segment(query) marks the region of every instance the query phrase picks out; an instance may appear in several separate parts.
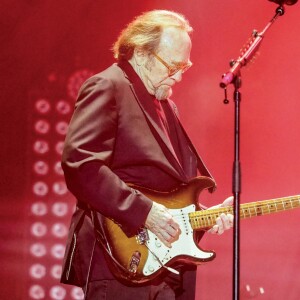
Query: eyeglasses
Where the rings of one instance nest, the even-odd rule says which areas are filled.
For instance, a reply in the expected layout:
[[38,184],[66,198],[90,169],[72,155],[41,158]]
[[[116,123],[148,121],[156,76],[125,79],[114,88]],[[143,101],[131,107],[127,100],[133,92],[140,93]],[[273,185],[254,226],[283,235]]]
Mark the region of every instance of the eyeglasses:
[[152,51],[153,56],[160,62],[168,69],[168,76],[170,77],[172,76],[181,70],[182,72],[183,73],[187,71],[192,65],[192,62],[184,63],[180,63],[175,66],[171,66],[166,62],[159,56],[153,52]]

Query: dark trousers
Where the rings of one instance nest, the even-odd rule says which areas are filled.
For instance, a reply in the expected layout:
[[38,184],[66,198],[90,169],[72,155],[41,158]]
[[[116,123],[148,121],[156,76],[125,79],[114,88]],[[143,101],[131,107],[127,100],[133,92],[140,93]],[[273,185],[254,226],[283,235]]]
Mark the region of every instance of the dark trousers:
[[151,300],[175,300],[175,293],[167,284],[163,283],[157,286],[133,287],[128,287],[123,285],[116,280],[102,280],[100,281],[94,281],[89,283],[88,291],[87,295],[85,299],[88,300]]
[[167,277],[166,280],[158,284],[139,287],[129,287],[124,285],[116,280],[105,280],[93,281],[89,283],[87,294],[85,300],[194,300],[195,297],[196,272],[194,268],[193,270],[188,270],[181,274],[179,282],[171,276]]

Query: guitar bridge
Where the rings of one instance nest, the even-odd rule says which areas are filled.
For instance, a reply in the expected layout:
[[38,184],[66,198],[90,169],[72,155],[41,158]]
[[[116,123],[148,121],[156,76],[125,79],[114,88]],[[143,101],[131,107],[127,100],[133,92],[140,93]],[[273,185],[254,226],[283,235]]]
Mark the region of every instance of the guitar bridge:
[[138,244],[143,245],[149,240],[149,237],[148,232],[145,228],[141,228],[140,230],[139,228],[138,235],[137,233],[136,237]]

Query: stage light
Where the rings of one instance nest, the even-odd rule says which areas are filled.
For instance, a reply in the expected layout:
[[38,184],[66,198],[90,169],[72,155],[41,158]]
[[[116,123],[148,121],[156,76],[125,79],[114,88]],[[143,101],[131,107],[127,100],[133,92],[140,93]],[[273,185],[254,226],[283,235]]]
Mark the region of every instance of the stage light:
[[63,238],[67,236],[68,232],[68,230],[66,226],[62,223],[55,223],[52,227],[51,231],[53,235],[54,236],[59,238]]
[[41,243],[36,243],[32,244],[30,248],[30,253],[33,255],[31,256],[38,257],[42,257],[46,255],[47,251],[45,245]]
[[58,78],[56,73],[54,72],[52,72],[48,74],[47,78],[50,83],[52,83],[56,81],[57,81]]
[[44,161],[39,160],[34,163],[33,168],[36,174],[41,175],[46,175],[48,172],[49,168],[48,164]]
[[49,294],[51,298],[52,299],[57,300],[61,300],[65,299],[66,293],[66,289],[61,286],[53,286],[50,290]]
[[65,247],[63,244],[54,244],[56,245],[52,246],[51,250],[51,254],[54,258],[59,259],[63,259],[64,255]]
[[62,269],[61,265],[56,264],[52,266],[50,272],[51,276],[55,279],[60,279],[62,273]]
[[57,202],[53,204],[52,209],[52,213],[56,216],[60,217],[64,217],[68,212],[68,205],[66,203],[62,202]]
[[46,267],[44,265],[40,264],[35,264],[30,267],[29,272],[30,276],[36,279],[40,279],[44,277],[45,277],[46,273]]
[[48,121],[41,119],[39,120],[37,120],[34,126],[35,130],[38,134],[46,134],[48,133],[50,129],[50,125]]
[[35,141],[33,146],[34,152],[36,152],[38,154],[44,154],[48,152],[49,152],[49,145],[47,141],[43,140],[39,140]]
[[81,288],[77,287],[73,287],[71,290],[71,295],[72,299],[77,300],[83,300],[84,298],[84,294]]
[[70,98],[75,100],[77,98],[78,92],[81,86],[84,82],[87,79],[92,76],[94,72],[91,72],[93,71],[86,69],[82,69],[84,70],[79,70],[75,72],[69,77],[67,85],[67,91],[68,95]]
[[[68,192],[63,176],[63,170],[61,166],[61,157],[63,152],[64,142],[75,100],[80,85],[91,73],[85,69],[74,72],[70,77],[66,91],[66,76],[60,76],[55,70],[49,75],[40,91],[41,96],[37,96],[38,88],[31,92],[33,113],[29,119],[31,131],[34,139],[31,144],[32,167],[30,189],[31,187],[30,201],[34,202],[30,206],[28,231],[30,236],[28,248],[30,259],[28,266],[29,277],[28,286],[31,299],[42,299],[69,300],[74,299],[79,300],[83,299],[82,289],[58,285],[62,270],[62,262],[65,250],[65,240],[68,234],[69,218],[74,209],[75,200]],[[69,92],[62,95],[62,91]]]
[[39,182],[34,183],[33,188],[33,193],[38,196],[45,196],[48,192],[48,187],[46,183],[41,181],[37,181]]
[[51,108],[49,100],[45,99],[38,99],[35,104],[35,108],[37,112],[41,114],[45,114],[49,113],[49,112]]
[[29,290],[29,295],[31,299],[45,299],[45,291],[43,287],[39,285],[32,285]]
[[71,106],[68,101],[63,100],[61,100],[57,102],[56,107],[57,112],[63,115],[67,115],[68,114],[71,112]]
[[68,123],[64,121],[61,121],[57,123],[55,127],[56,128],[56,132],[61,135],[65,136],[67,132],[68,127]]
[[36,222],[32,224],[31,229],[31,234],[36,237],[42,237],[46,235],[47,231],[47,227],[44,223],[40,222]]
[[39,216],[43,216],[47,214],[48,210],[47,205],[45,203],[41,202],[36,202],[31,205],[31,211],[33,215]]
[[58,181],[60,182],[55,182],[53,185],[52,189],[54,193],[61,196],[62,195],[63,195],[67,194],[68,190],[64,181]]

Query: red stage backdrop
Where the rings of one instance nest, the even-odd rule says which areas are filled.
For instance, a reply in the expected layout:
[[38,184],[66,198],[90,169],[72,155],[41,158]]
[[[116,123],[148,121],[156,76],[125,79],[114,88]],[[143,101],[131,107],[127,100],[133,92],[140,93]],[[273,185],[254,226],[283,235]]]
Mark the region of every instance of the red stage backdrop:
[[[238,1],[165,0],[141,1],[136,0],[120,1],[89,0],[79,1],[24,1],[4,1],[1,7],[2,34],[1,39],[2,86],[1,91],[1,215],[1,299],[83,299],[80,289],[59,285],[60,268],[68,226],[75,201],[66,189],[59,162],[65,134],[79,86],[85,78],[109,66],[114,60],[110,49],[119,32],[134,16],[151,9],[168,9],[183,13],[190,21],[194,29],[192,57],[194,65],[174,91],[173,100],[177,103],[182,121],[196,146],[218,183],[218,190],[212,195],[203,192],[200,200],[207,206],[217,204],[231,194],[232,177],[234,104],[232,100],[233,86],[228,87],[229,105],[224,105],[224,92],[219,86],[221,75],[229,69],[229,61],[238,57],[241,49],[247,42],[253,29],[262,30],[275,14],[276,4],[266,0]],[[257,59],[242,71],[241,131],[242,203],[300,194],[299,162],[300,64],[300,4],[286,7],[285,15],[281,16],[265,35]],[[240,277],[241,299],[296,300],[300,298],[299,269],[300,243],[298,229],[300,211],[295,210],[241,221],[241,260]],[[199,267],[197,283],[197,300],[232,299],[232,230],[221,236],[206,235],[201,242],[201,248],[215,249],[217,256],[214,261]]]

